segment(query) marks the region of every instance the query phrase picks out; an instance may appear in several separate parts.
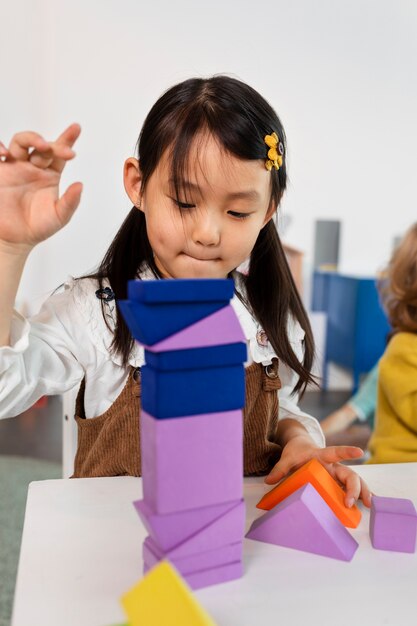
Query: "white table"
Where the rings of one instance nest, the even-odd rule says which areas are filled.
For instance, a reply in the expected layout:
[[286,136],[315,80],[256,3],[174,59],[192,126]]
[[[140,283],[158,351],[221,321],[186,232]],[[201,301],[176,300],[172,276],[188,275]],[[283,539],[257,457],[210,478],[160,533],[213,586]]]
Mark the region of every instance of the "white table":
[[[132,501],[141,497],[141,479],[121,477],[33,482],[29,490],[17,582],[12,626],[104,626],[125,621],[118,598],[142,576],[141,545],[146,533],[132,505]],[[373,550],[368,535],[369,511],[363,508],[363,517],[360,526],[352,532],[360,545],[352,561],[348,563],[245,539],[244,550],[245,575],[242,579],[197,591],[197,597],[219,626],[265,626],[269,624],[323,626],[351,626],[355,624],[406,626],[417,622],[417,554],[404,554]],[[367,480],[372,490],[379,495],[411,498],[417,506],[417,463],[358,467],[357,471]],[[245,479],[248,526],[261,513],[254,505],[267,488],[261,479]]]

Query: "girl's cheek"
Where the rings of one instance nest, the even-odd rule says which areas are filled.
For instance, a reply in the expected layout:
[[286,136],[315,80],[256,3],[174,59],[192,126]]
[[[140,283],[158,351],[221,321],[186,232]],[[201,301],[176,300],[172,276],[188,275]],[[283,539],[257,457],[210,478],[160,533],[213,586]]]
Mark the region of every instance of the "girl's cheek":
[[177,230],[172,229],[162,228],[158,227],[154,234],[154,240],[155,244],[164,249],[169,249],[175,247],[178,243],[178,239],[179,239]]

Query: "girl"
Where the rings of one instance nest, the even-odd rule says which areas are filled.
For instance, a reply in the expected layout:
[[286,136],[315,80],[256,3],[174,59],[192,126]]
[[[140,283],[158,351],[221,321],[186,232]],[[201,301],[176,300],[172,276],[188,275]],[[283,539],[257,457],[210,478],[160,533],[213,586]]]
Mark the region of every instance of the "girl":
[[[48,299],[37,316],[27,321],[11,310],[25,262],[32,248],[67,224],[79,204],[83,185],[75,182],[59,197],[58,184],[65,164],[75,156],[72,148],[81,130],[73,123],[55,142],[48,142],[33,131],[15,134],[8,148],[0,146],[0,264],[3,290],[0,329],[0,416],[17,415],[44,394],[58,394],[80,385],[76,408],[79,436],[74,477],[125,474],[140,475],[140,451],[137,425],[143,352],[134,342],[117,308],[117,301],[126,297],[127,280],[135,278],[235,278],[236,294],[233,303],[248,340],[250,357],[246,373],[246,402],[244,428],[245,474],[268,474],[265,482],[272,484],[313,457],[317,457],[346,488],[346,503],[350,507],[360,495],[369,506],[370,492],[353,471],[338,461],[361,456],[362,450],[350,447],[323,448],[325,441],[317,421],[300,411],[294,398],[312,379],[313,342],[308,320],[290,274],[273,220],[286,186],[286,146],[283,126],[271,106],[250,86],[222,75],[207,79],[191,79],[172,87],[156,102],[146,119],[138,140],[138,158],[128,158],[124,166],[124,186],[133,206],[95,274],[69,282],[63,292]],[[250,264],[246,275],[236,269],[248,258]]]
[[370,455],[369,463],[417,462],[417,222],[409,230],[393,254],[381,287],[381,293],[393,331],[385,352],[379,362],[378,390],[375,429],[369,444]]

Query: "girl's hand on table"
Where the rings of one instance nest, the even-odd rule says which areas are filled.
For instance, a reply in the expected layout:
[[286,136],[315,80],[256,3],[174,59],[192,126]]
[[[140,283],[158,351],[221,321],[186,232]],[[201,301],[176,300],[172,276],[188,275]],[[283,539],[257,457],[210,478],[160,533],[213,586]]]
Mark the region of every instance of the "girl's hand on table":
[[371,507],[371,493],[366,483],[351,467],[341,464],[341,461],[363,457],[363,451],[359,448],[351,446],[334,446],[323,448],[316,446],[308,434],[300,434],[288,441],[284,447],[279,461],[265,479],[265,483],[273,485],[278,482],[313,458],[317,459],[331,475],[346,491],[345,505],[350,508],[360,497],[366,507]]

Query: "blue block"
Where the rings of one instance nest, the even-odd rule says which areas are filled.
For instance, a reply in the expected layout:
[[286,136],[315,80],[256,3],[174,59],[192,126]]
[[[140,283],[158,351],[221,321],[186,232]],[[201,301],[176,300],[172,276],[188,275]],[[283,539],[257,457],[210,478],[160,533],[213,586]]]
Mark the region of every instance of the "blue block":
[[168,351],[167,352],[155,353],[149,350],[145,350],[145,362],[154,369],[163,371],[226,366],[244,363],[247,359],[247,350],[245,342],[208,347]]
[[[119,300],[118,304],[121,312],[134,338],[139,342],[146,345],[152,345],[178,332],[224,307],[225,301],[211,302],[200,302],[147,304],[130,300]],[[148,284],[149,280],[143,283]]]
[[163,279],[161,280],[132,280],[128,282],[128,299],[145,303],[216,302],[228,303],[233,296],[234,292],[234,281],[231,279]]
[[146,364],[141,371],[142,394],[141,403],[144,410],[155,418],[160,419],[234,410],[243,408],[245,401],[245,386],[244,365],[239,365],[202,369],[196,369],[165,372],[154,369]]

